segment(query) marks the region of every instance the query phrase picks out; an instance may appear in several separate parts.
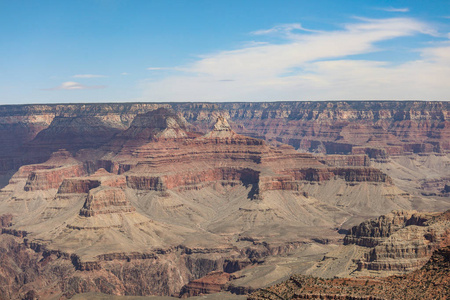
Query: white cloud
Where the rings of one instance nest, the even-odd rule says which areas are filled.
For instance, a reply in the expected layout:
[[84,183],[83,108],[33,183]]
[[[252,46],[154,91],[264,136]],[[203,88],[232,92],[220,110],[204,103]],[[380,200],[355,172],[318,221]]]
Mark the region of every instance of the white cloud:
[[107,77],[104,75],[88,74],[77,74],[79,75],[74,75],[73,78],[98,78]]
[[[450,77],[449,44],[420,50],[422,56],[419,60],[411,61],[398,65],[393,65],[386,62],[349,59],[348,56],[380,51],[376,43],[391,39],[420,34],[437,35],[435,30],[427,24],[410,18],[392,18],[383,20],[359,19],[357,23],[344,25],[342,30],[306,33],[293,33],[286,35],[285,31],[277,31],[288,40],[283,44],[266,44],[244,47],[240,49],[205,55],[191,65],[176,69],[185,71],[185,73],[143,83],[144,99],[156,101],[248,101],[291,100],[310,99],[314,100],[337,99],[428,99],[442,100],[450,94],[450,89],[444,79]],[[294,29],[293,24],[288,24],[283,28]]]
[[43,89],[44,90],[74,90],[93,89],[101,89],[107,87],[103,85],[93,86],[88,86],[81,84],[80,83],[71,81],[66,81],[68,82],[64,82],[59,86],[53,88]]
[[380,10],[383,10],[389,12],[401,12],[406,13],[404,12],[408,12],[411,10],[408,8],[397,8],[391,7],[387,7],[385,8],[380,8]]
[[300,23],[294,23],[290,24],[284,24],[275,26],[269,29],[264,30],[260,30],[251,32],[251,34],[256,35],[261,35],[278,34],[282,33],[287,35],[291,33],[292,31],[297,30],[309,32],[320,32],[320,31],[308,29],[304,28]]
[[126,75],[130,75],[130,74],[126,72],[122,72],[121,75],[128,76]]

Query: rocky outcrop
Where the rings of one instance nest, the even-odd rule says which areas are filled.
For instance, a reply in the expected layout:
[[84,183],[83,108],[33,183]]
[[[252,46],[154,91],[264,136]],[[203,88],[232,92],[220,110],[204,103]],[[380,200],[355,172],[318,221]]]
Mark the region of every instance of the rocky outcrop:
[[370,161],[369,156],[362,154],[364,155],[326,155],[322,157],[319,158],[320,161],[329,166],[338,167],[366,167],[370,166]]
[[88,193],[92,189],[99,187],[100,185],[109,187],[118,188],[125,188],[127,185],[125,176],[118,176],[110,173],[102,168],[97,170],[94,174],[86,177],[78,177],[66,178],[60,185],[58,190],[58,194],[83,193]]
[[1,234],[8,234],[16,237],[23,238],[27,236],[28,234],[28,232],[21,230],[19,230],[11,228],[2,228]]
[[[389,156],[388,153],[387,149],[383,148],[360,147],[359,147],[352,147],[352,154],[360,154],[358,155],[364,154],[368,155],[368,157],[376,159],[384,159],[388,157]],[[402,152],[398,153],[401,154],[401,153]]]
[[4,215],[0,215],[0,228],[8,227],[12,225],[12,222],[13,218],[12,214],[2,214]]
[[[445,197],[448,192],[446,190],[446,183],[450,181],[450,177],[442,177],[440,178],[427,178],[420,181],[420,184],[421,194],[427,196],[443,196]],[[449,189],[450,192],[450,186],[448,189]]]
[[197,135],[186,131],[187,122],[181,117],[171,110],[164,108],[158,108],[158,109],[141,114],[136,115],[128,128],[117,135],[102,148],[106,151],[118,153],[128,154],[132,153],[134,149],[151,141],[170,139],[170,140],[185,139]]
[[127,139],[138,140],[149,140],[161,138],[166,138],[170,139],[183,138],[187,137],[186,128],[187,124],[185,120],[172,111],[166,108],[157,108],[159,109],[142,114],[137,115],[133,120],[128,129],[123,132],[119,137],[126,137]]
[[445,299],[450,297],[450,293],[448,289],[450,282],[450,248],[446,247],[435,251],[432,256],[422,268],[406,275],[400,276],[394,276],[376,279],[367,277],[348,279],[325,279],[296,275],[290,277],[290,279],[282,283],[255,292],[248,297],[249,300],[276,299],[345,299],[350,300],[363,299],[367,300],[390,299]]
[[376,219],[366,221],[357,226],[351,228],[348,235],[344,239],[344,244],[354,244],[367,247],[375,247],[385,239],[390,236],[395,232],[403,228],[408,225],[417,225],[422,226],[426,220],[417,215],[417,211],[395,211],[389,214],[381,216]]
[[237,136],[237,135],[231,128],[231,127],[228,122],[223,116],[219,116],[217,119],[215,124],[213,130],[205,135],[204,137],[209,138],[232,138]]
[[80,215],[87,217],[90,217],[99,214],[107,214],[125,212],[130,212],[135,211],[135,208],[131,206],[123,190],[118,188],[102,187],[98,187],[90,190],[85,203],[83,207],[80,211]]
[[396,211],[377,219],[364,222],[359,225],[352,228],[344,240],[344,244],[354,244],[372,248],[365,256],[363,260],[358,261],[358,270],[395,271],[401,272],[414,270],[424,265],[431,255],[436,249],[450,245],[450,211],[440,214],[438,213],[434,214],[418,213],[414,211]]
[[391,178],[379,170],[374,168],[345,168],[309,168],[305,169],[285,170],[281,172],[286,175],[291,175],[295,180],[318,181],[326,181],[331,179],[336,176],[341,178],[349,182],[379,182],[392,183]]
[[61,182],[63,178],[68,177],[85,175],[84,169],[81,163],[77,160],[65,149],[60,149],[53,153],[48,160],[40,164],[25,165],[20,167],[10,180],[9,184],[14,184],[23,179],[27,179],[27,186],[26,190],[41,189],[57,188]]
[[58,194],[77,193],[87,193],[92,189],[98,187],[102,183],[98,180],[94,179],[88,179],[76,178],[74,179],[65,179],[61,184],[58,190]]
[[227,283],[232,279],[233,279],[233,275],[223,272],[213,272],[201,278],[194,280],[190,282],[181,289],[179,297],[182,298],[186,298],[206,294],[217,293],[222,291]]
[[450,184],[445,184],[443,192],[444,191],[446,193],[450,193]]
[[224,184],[257,184],[259,177],[259,172],[248,168],[218,168],[216,169],[211,169],[198,172],[194,172],[190,171],[177,173],[177,174],[154,177],[146,175],[133,175],[127,176],[127,185],[131,188],[141,190],[146,190],[163,191],[169,189],[181,188],[186,189],[199,189],[205,186],[201,184],[210,182],[223,181]]
[[66,178],[84,175],[85,173],[84,169],[82,165],[74,165],[70,166],[67,166],[56,168],[40,170],[31,172],[27,180],[26,184],[24,188],[25,191],[45,190],[52,189],[58,189],[63,181]]

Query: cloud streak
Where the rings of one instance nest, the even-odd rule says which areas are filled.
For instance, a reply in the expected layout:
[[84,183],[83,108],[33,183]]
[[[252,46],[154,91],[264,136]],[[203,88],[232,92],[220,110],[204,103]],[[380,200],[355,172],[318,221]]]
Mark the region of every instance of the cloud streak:
[[60,85],[56,87],[45,89],[41,89],[44,90],[50,91],[65,90],[77,90],[96,89],[102,89],[107,87],[103,85],[92,86],[88,86],[81,84],[77,82],[69,81],[65,82],[64,82]]
[[309,29],[304,28],[300,23],[294,23],[290,24],[284,24],[275,26],[269,29],[264,30],[260,30],[251,32],[252,35],[265,35],[278,34],[282,33],[288,35],[293,31],[296,30],[308,32],[320,32],[320,31]]
[[149,80],[142,85],[144,92],[144,99],[155,101],[259,101],[290,100],[310,99],[314,100],[337,99],[347,100],[368,99],[428,99],[443,100],[450,92],[448,85],[441,79],[450,77],[450,45],[441,45],[437,47],[416,50],[421,54],[420,60],[411,61],[398,65],[383,61],[370,61],[348,57],[382,50],[377,43],[397,38],[424,34],[436,37],[436,31],[428,24],[409,18],[371,19],[359,18],[355,23],[344,24],[341,30],[321,32],[292,32],[303,27],[294,24],[280,25],[268,30],[256,31],[259,35],[268,34],[277,34],[286,39],[282,44],[264,44],[244,47],[234,50],[205,55],[190,65],[175,69],[183,70],[183,74],[174,75],[158,80]]
[[379,9],[387,12],[400,12],[405,13],[410,11],[410,9],[408,8],[397,8],[391,7],[387,7],[385,8],[381,8]]

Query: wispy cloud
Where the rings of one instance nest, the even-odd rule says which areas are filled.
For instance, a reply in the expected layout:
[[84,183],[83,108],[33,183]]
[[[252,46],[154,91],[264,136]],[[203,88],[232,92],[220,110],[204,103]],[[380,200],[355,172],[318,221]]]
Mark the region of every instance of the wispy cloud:
[[290,34],[292,31],[297,30],[308,32],[318,32],[320,31],[305,28],[299,23],[293,23],[291,24],[284,24],[275,26],[269,29],[253,31],[251,34],[256,35],[262,35],[279,34],[281,33],[286,34]]
[[[444,99],[450,92],[450,88],[444,79],[450,77],[450,45],[441,45],[435,48],[416,49],[422,56],[418,59],[395,65],[384,61],[357,60],[354,56],[383,50],[378,42],[404,37],[424,34],[435,36],[437,31],[429,24],[410,18],[366,19],[359,18],[356,22],[343,25],[341,30],[318,32],[292,32],[288,35],[281,31],[276,31],[280,36],[285,38],[285,42],[280,44],[269,43],[206,55],[189,65],[178,68],[182,73],[143,83],[144,99],[159,101],[245,101],[256,100],[342,99]],[[290,29],[296,27],[289,24],[285,28]]]
[[106,87],[107,86],[102,85],[92,86],[88,86],[81,84],[77,82],[67,81],[68,82],[64,82],[60,85],[56,87],[45,89],[42,90],[46,90],[52,91],[59,90],[75,90],[94,89],[102,89]]
[[243,47],[252,47],[265,45],[269,44],[268,42],[258,41],[248,41],[244,43],[243,42]]
[[79,75],[74,75],[73,78],[99,78],[106,77],[105,75],[91,74],[77,74]]
[[126,72],[122,72],[121,75],[128,76],[126,75],[130,75],[130,74]]
[[400,12],[405,13],[410,11],[410,9],[408,8],[398,8],[390,7],[387,7],[383,8],[379,8],[379,10],[382,10],[388,12]]

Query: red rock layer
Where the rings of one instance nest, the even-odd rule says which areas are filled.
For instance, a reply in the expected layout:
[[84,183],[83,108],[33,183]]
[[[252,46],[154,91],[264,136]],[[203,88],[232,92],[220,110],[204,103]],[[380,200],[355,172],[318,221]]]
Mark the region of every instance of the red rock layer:
[[[387,175],[376,169],[367,167],[369,161],[366,155],[359,155],[345,157],[337,156],[320,160],[310,154],[300,153],[288,146],[284,146],[276,148],[269,146],[263,141],[258,139],[242,136],[235,133],[225,119],[219,117],[213,130],[202,137],[194,138],[190,137],[169,139],[154,138],[161,133],[165,132],[168,128],[152,128],[151,141],[134,146],[130,144],[125,148],[117,149],[110,145],[118,144],[114,140],[103,148],[109,152],[117,151],[114,157],[109,160],[101,158],[101,165],[118,166],[114,168],[119,173],[121,164],[127,162],[130,170],[126,172],[127,186],[134,189],[162,191],[168,189],[199,189],[205,184],[220,181],[230,184],[236,184],[253,185],[252,195],[256,197],[259,193],[269,190],[298,190],[302,185],[302,181],[322,181],[340,178],[350,182],[355,181],[381,182],[390,184],[391,180]],[[175,128],[182,128],[182,124],[170,125]],[[157,116],[161,118],[161,111],[156,111]],[[153,118],[152,112],[147,117]],[[173,118],[169,113],[168,118]]]
[[85,173],[84,169],[82,165],[73,165],[71,166],[63,167],[33,171],[29,174],[24,190],[27,191],[57,189],[61,184],[65,178],[66,178],[84,175]]
[[174,189],[180,187],[184,187],[198,185],[207,182],[224,181],[231,184],[234,182],[257,183],[259,178],[259,172],[251,169],[243,168],[220,168],[216,169],[209,169],[198,172],[188,171],[170,175],[165,175],[154,177],[147,175],[130,175],[126,177],[128,187],[140,190],[149,190],[162,191],[168,189]]
[[75,178],[77,179],[65,179],[60,186],[58,190],[58,194],[73,193],[87,193],[92,189],[97,187],[100,186],[101,182],[99,180],[91,179]]
[[234,276],[230,274],[223,272],[213,272],[199,279],[194,280],[190,282],[181,289],[180,294],[180,298],[185,298],[207,294],[217,293],[222,291],[225,286]]
[[[258,137],[275,144],[279,142],[287,143],[301,149],[332,153],[364,153],[372,157],[388,155],[398,155],[404,152],[442,152],[450,149],[450,107],[448,102],[390,101],[342,101],[338,102],[287,102],[265,103],[223,103],[119,104],[30,105],[20,106],[0,106],[0,139],[2,143],[0,162],[0,171],[16,169],[22,165],[45,161],[51,153],[63,146],[73,152],[83,148],[96,148],[101,147],[129,127],[135,117],[161,107],[170,108],[178,112],[177,117],[183,117],[201,132],[206,132],[220,114],[229,119],[238,133]],[[137,122],[133,126],[137,128],[146,124]]]
[[[101,171],[87,177],[78,177],[68,178],[64,179],[60,186],[58,190],[58,194],[71,193],[88,193],[90,190],[100,186],[100,185],[104,186],[122,188],[126,187],[126,176],[118,176],[109,173],[100,168]],[[107,173],[106,175],[103,171]]]

